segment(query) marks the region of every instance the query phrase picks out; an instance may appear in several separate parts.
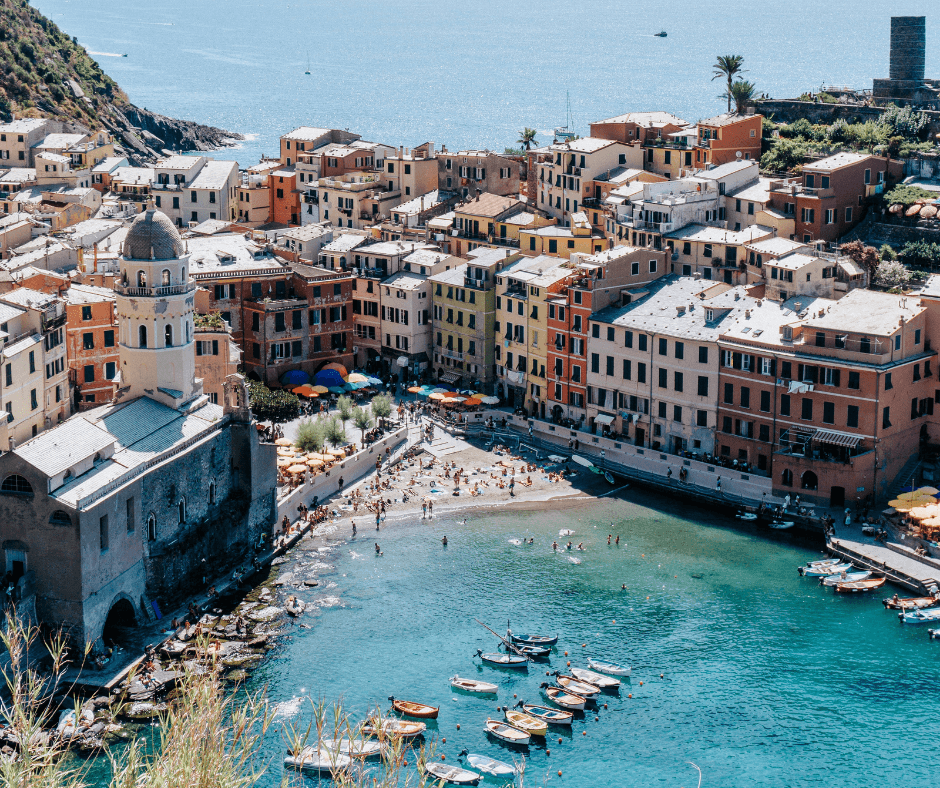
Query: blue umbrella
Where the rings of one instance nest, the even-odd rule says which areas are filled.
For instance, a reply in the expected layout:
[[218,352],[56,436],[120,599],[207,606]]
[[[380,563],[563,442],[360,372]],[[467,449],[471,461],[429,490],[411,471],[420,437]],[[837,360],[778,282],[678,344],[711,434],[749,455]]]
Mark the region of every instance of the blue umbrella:
[[328,388],[336,387],[341,388],[344,384],[343,378],[337,370],[329,369],[325,369],[316,373],[315,379],[317,385],[322,385]]
[[332,387],[328,387],[328,391],[335,394],[344,394],[346,390],[342,387],[334,386]]
[[372,376],[369,376],[369,381],[371,385],[378,386],[383,385],[383,381],[382,380]]
[[302,385],[310,382],[310,377],[308,373],[302,370],[290,370],[281,376],[280,381],[282,385]]

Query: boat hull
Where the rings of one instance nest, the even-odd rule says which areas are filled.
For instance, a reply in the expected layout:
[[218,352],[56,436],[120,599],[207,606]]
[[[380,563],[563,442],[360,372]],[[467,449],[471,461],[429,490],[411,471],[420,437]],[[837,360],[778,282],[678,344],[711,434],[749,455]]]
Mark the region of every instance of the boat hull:
[[411,717],[421,719],[437,719],[439,712],[439,708],[417,703],[395,700],[392,703],[394,709],[401,714]]
[[506,710],[505,715],[507,722],[515,727],[528,733],[532,736],[541,737],[545,737],[547,733],[547,723],[521,712],[510,710]]
[[621,676],[625,677],[630,676],[632,669],[628,666],[621,665],[614,663],[601,660],[595,660],[588,658],[588,666],[595,671],[609,675]]
[[489,654],[482,654],[480,657],[482,661],[492,666],[504,668],[519,669],[526,670],[528,665],[528,658],[521,658],[515,655]]
[[547,724],[571,727],[574,714],[569,711],[565,711],[537,705],[523,704],[522,708],[526,714],[546,722]]
[[883,586],[886,582],[886,578],[871,578],[871,579],[852,582],[846,582],[836,585],[835,589],[837,593],[863,593],[875,590]]
[[488,719],[485,725],[486,732],[499,740],[510,744],[514,744],[523,746],[529,744],[532,739],[530,734],[509,724],[494,720]]
[[567,710],[574,711],[583,711],[587,702],[586,698],[577,695],[561,688],[548,688],[545,694],[552,702]]
[[481,775],[463,768],[432,761],[425,764],[425,772],[437,779],[442,780],[450,784],[459,785],[476,785],[480,779]]
[[899,613],[899,620],[903,623],[913,624],[928,623],[935,623],[940,622],[940,609],[931,609],[929,610],[921,610],[903,611]]
[[572,675],[579,680],[587,682],[604,690],[613,690],[618,688],[622,685],[619,680],[606,676],[594,671],[580,668],[571,668],[570,670]]
[[498,691],[497,685],[491,683],[462,678],[458,676],[453,676],[450,681],[452,688],[463,691],[478,694],[490,694],[495,695]]
[[515,643],[534,646],[552,646],[557,644],[558,636],[541,636],[529,634],[517,635],[510,633],[510,639]]
[[883,604],[887,609],[904,610],[911,610],[931,608],[937,605],[939,600],[932,597],[919,597],[917,598],[887,598],[882,600]]

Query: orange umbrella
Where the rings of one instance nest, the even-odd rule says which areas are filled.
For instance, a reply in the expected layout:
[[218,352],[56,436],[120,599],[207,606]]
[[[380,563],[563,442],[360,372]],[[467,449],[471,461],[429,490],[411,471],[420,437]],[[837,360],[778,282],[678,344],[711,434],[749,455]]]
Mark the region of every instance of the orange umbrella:
[[421,387],[413,386],[415,387],[410,387],[408,390],[409,393],[419,393],[423,390]]
[[469,397],[471,398],[466,399],[464,403],[467,406],[474,406],[481,405],[482,401],[480,399],[473,397]]
[[334,362],[325,365],[321,370],[335,370],[339,373],[341,377],[345,379],[349,374],[345,367],[341,364]]
[[294,474],[303,473],[307,471],[307,466],[303,464],[296,464],[292,465],[287,469],[288,473]]

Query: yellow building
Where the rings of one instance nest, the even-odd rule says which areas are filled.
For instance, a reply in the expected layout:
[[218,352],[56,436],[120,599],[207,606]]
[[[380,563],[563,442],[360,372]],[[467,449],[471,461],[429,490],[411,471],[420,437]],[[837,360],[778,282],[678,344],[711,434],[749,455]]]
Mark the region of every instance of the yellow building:
[[571,226],[566,228],[556,225],[520,230],[520,250],[527,255],[549,255],[569,258],[573,253],[594,254],[609,248],[611,244],[604,236],[594,231],[585,212],[578,212],[571,215]]

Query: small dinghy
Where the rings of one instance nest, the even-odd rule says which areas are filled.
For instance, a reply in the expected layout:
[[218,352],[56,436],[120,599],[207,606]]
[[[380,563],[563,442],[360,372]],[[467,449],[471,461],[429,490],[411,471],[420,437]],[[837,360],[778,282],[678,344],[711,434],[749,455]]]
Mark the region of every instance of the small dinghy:
[[553,702],[565,709],[572,711],[583,711],[588,700],[562,688],[544,683],[540,685],[544,690],[547,697]]
[[588,699],[594,699],[601,691],[600,687],[577,679],[574,676],[562,674],[558,671],[555,671],[556,683],[564,689]]
[[546,646],[537,646],[521,644],[515,644],[514,648],[526,656],[532,659],[543,659],[549,657],[551,653],[551,648]]
[[569,711],[560,711],[560,710],[533,704],[527,704],[521,700],[517,706],[521,706],[524,712],[530,716],[543,721],[549,724],[571,726],[573,717],[573,713]]
[[433,777],[437,780],[442,780],[448,783],[458,785],[476,785],[482,776],[475,772],[456,766],[434,761],[429,761],[424,764],[424,771]]
[[508,743],[520,745],[528,745],[531,740],[530,734],[507,723],[491,719],[487,719],[485,726],[486,732],[498,739]]
[[775,521],[768,523],[768,527],[775,530],[786,530],[791,528],[795,526],[795,521],[785,520],[787,521]]
[[528,733],[532,736],[545,737],[547,733],[547,723],[522,712],[506,708],[505,713],[506,721],[513,726]]
[[736,518],[741,520],[748,521],[754,521],[758,519],[758,515],[752,512],[741,511],[736,514]]
[[836,564],[829,564],[818,566],[814,566],[800,567],[799,571],[802,576],[809,577],[821,577],[839,573],[853,569],[853,565],[849,563],[838,563]]
[[525,634],[517,635],[513,634],[511,630],[507,630],[507,635],[512,642],[532,646],[552,646],[557,644],[558,636],[546,636],[531,634]]
[[853,582],[867,579],[871,576],[872,572],[866,570],[855,572],[844,572],[837,575],[830,575],[822,578],[820,582],[825,586],[834,586],[844,582]]
[[321,747],[317,748],[312,746],[303,748],[297,755],[288,755],[284,762],[286,766],[304,771],[332,775],[351,766],[352,760],[349,756]]
[[450,679],[450,683],[453,688],[464,691],[481,694],[497,694],[498,688],[496,684],[460,677],[456,675]]
[[423,704],[395,699],[394,696],[388,696],[395,711],[407,716],[424,719],[437,719],[440,708]]
[[841,563],[843,559],[837,558],[830,558],[826,559],[819,559],[821,560],[807,562],[804,566],[808,567],[823,566]]
[[933,608],[929,609],[918,609],[898,612],[899,620],[903,623],[916,624],[940,621],[940,608]]
[[484,662],[501,667],[527,669],[529,658],[513,654],[491,653],[487,654],[482,652],[481,650],[477,650],[476,655],[480,657]]
[[412,738],[423,734],[427,728],[425,723],[402,720],[395,718],[388,718],[377,720],[373,718],[363,726],[362,730],[364,734],[375,736],[381,735],[388,736],[397,736],[403,738]]
[[618,676],[630,676],[632,669],[628,666],[604,660],[589,658],[588,663],[590,668],[601,673]]
[[503,777],[515,775],[517,770],[513,765],[494,759],[484,755],[469,753],[465,748],[458,756],[458,758],[464,757],[472,767],[495,777]]
[[884,606],[889,609],[904,610],[910,610],[930,608],[938,604],[938,600],[932,597],[899,598],[896,594],[891,598],[887,598],[882,600]]
[[836,593],[859,593],[872,591],[883,586],[886,582],[886,578],[882,577],[880,578],[871,578],[863,580],[838,583],[835,587]]
[[370,740],[351,740],[347,738],[341,739],[325,739],[320,742],[320,749],[326,750],[353,758],[365,759],[380,756],[385,746],[379,742]]
[[928,629],[929,638],[932,640],[935,639],[940,638],[940,629]]
[[570,668],[571,675],[579,680],[585,681],[602,689],[615,689],[620,687],[621,683],[619,680],[606,676],[594,671],[581,668]]

